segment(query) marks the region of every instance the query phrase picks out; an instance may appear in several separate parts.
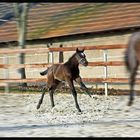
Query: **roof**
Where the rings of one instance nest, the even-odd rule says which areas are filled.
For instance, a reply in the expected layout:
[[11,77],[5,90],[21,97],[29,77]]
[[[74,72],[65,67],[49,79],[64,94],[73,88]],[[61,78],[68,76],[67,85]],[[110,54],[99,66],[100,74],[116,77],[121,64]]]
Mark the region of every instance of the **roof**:
[[[140,3],[38,3],[31,7],[30,7],[28,19],[27,36],[27,40],[40,39],[50,38],[64,36],[80,34],[86,33],[90,33],[103,31],[107,31],[115,29],[120,29],[134,27],[139,27],[140,25]],[[0,42],[17,41],[18,37],[15,18],[11,16],[11,18],[8,18],[8,21],[6,21],[2,24],[0,24]],[[4,19],[6,14],[7,14],[5,9],[0,4],[0,17]],[[9,14],[13,15],[13,10],[11,10],[11,7],[7,9],[11,11],[9,11]],[[11,5],[11,3],[5,3],[8,7],[8,4]]]

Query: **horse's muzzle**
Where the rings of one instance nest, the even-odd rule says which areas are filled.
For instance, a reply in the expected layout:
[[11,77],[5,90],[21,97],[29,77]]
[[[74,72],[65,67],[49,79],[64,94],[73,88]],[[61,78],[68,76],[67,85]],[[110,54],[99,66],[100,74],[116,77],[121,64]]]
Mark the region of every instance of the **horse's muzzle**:
[[81,64],[84,66],[88,66],[88,61],[83,61]]
[[88,61],[86,59],[82,58],[83,59],[80,59],[79,63],[84,66],[87,66],[88,65]]
[[87,61],[82,65],[87,66],[88,66],[88,61]]

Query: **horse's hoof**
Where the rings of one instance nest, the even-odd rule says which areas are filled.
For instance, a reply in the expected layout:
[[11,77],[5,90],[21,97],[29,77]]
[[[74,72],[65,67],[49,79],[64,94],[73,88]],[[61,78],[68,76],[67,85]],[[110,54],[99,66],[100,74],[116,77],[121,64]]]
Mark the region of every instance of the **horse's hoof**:
[[91,97],[96,100],[98,99],[98,98],[94,96]]
[[35,108],[39,109],[40,107],[40,105],[36,105],[38,106]]
[[82,110],[80,113],[79,111],[75,114],[80,115],[82,114]]
[[82,112],[81,109],[78,109],[78,112],[81,113]]
[[130,101],[128,102],[128,106],[130,106],[134,103],[131,101]]
[[89,94],[88,94],[91,99],[93,97]]

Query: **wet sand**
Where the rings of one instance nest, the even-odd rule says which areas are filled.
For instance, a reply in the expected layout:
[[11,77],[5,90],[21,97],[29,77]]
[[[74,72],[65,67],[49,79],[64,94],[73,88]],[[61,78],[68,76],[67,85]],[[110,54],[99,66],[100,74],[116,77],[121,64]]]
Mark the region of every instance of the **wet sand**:
[[121,96],[105,96],[95,95],[96,99],[91,98],[87,95],[82,94],[82,95],[78,94],[78,99],[79,103],[82,113],[78,113],[74,102],[73,96],[70,94],[55,94],[54,97],[55,102],[55,106],[52,110],[50,103],[50,99],[48,94],[45,95],[44,100],[39,110],[36,109],[36,106],[41,95],[42,94],[13,94],[15,93],[3,94],[1,92],[0,97],[0,137],[140,137],[140,96],[136,96],[134,104],[131,108],[126,106],[129,97],[125,95]]

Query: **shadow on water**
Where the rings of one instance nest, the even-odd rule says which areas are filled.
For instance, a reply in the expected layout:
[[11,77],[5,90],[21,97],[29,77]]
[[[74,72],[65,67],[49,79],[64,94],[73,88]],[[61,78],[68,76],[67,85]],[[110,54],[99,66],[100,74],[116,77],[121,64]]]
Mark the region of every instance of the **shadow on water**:
[[140,119],[128,119],[124,120],[119,120],[103,121],[88,122],[80,123],[70,123],[60,124],[56,124],[46,125],[48,124],[44,125],[43,124],[35,125],[37,124],[27,125],[22,125],[14,126],[16,125],[12,126],[0,126],[0,130],[1,132],[4,131],[10,131],[15,130],[13,131],[17,130],[26,129],[31,129],[46,128],[51,128],[56,127],[61,128],[59,127],[63,127],[67,126],[65,127],[74,126],[83,125],[87,125],[91,126],[89,125],[102,124],[100,125],[106,124],[104,125],[108,124],[111,125],[125,123],[135,123],[140,122]]

